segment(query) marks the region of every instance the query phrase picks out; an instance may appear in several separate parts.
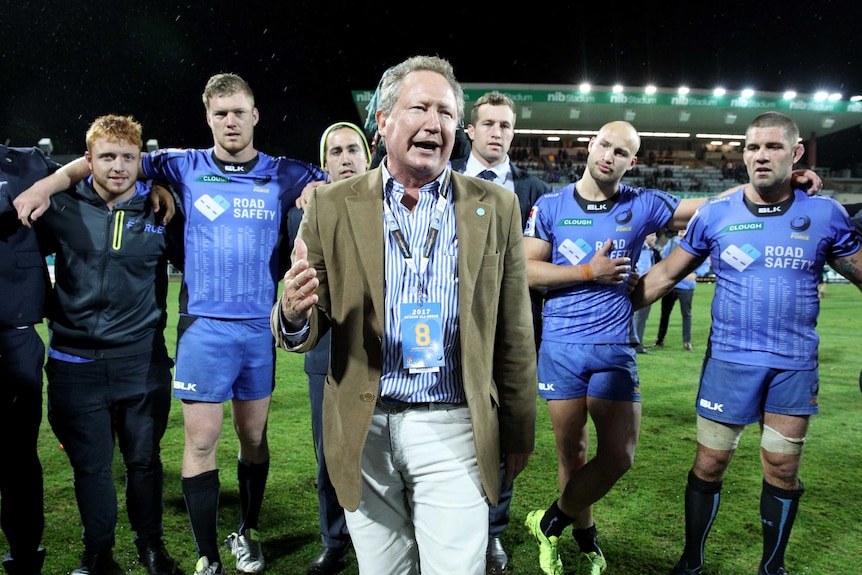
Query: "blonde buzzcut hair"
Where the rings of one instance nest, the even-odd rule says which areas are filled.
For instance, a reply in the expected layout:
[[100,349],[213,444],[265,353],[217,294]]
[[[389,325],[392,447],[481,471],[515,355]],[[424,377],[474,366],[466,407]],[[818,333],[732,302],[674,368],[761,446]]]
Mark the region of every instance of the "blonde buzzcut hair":
[[210,77],[206,84],[202,97],[203,102],[207,112],[209,109],[209,102],[214,97],[221,97],[230,96],[239,93],[245,94],[248,98],[253,108],[254,106],[254,96],[251,88],[247,82],[238,75],[231,73],[221,73]]

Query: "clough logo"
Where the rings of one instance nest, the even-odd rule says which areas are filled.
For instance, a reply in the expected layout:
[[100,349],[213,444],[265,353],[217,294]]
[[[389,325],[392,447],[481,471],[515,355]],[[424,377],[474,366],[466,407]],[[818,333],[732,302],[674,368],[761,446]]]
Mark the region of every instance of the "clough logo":
[[203,175],[198,178],[198,181],[202,182],[211,183],[230,183],[231,179],[223,176],[212,174],[209,175]]
[[722,231],[729,232],[756,231],[763,230],[764,226],[762,222],[750,222],[748,223],[732,224],[728,226]]
[[592,226],[594,221],[590,218],[562,218],[559,223],[558,226],[562,227],[567,226]]

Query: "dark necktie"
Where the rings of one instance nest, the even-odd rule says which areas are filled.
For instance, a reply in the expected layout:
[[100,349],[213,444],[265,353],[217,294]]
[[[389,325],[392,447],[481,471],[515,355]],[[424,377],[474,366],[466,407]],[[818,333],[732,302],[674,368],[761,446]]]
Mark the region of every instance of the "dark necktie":
[[495,181],[497,176],[494,171],[490,170],[485,170],[476,175],[480,178],[489,181]]

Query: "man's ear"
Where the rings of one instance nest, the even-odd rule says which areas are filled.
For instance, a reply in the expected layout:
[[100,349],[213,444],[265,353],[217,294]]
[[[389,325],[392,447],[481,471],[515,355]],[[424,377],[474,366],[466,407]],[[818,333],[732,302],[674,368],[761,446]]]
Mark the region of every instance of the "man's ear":
[[802,143],[798,143],[794,148],[793,153],[793,164],[795,165],[801,159],[804,154],[805,150]]

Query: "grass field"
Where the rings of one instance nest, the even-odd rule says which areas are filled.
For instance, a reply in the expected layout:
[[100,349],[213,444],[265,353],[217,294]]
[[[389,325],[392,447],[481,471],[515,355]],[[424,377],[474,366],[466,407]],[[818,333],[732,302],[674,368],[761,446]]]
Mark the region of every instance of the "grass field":
[[[666,575],[678,558],[683,542],[683,490],[695,450],[694,402],[700,365],[708,334],[713,284],[699,284],[694,299],[693,352],[683,351],[678,307],[674,309],[665,348],[639,357],[643,397],[643,422],[635,466],[595,508],[600,541],[609,563],[607,575]],[[862,479],[862,398],[859,387],[862,299],[854,286],[831,283],[822,302],[819,330],[821,337],[821,414],[814,418],[801,472],[806,488],[785,560],[791,575],[856,575],[862,555],[862,512],[856,494]],[[306,384],[300,355],[278,352],[276,386],[268,429],[273,461],[260,525],[269,574],[302,574],[320,546],[314,485],[315,467]],[[755,575],[760,555],[759,497],[761,480],[756,427],[747,429],[725,481],[720,513],[708,541],[706,571],[708,575]],[[536,548],[522,524],[528,510],[547,506],[556,498],[556,463],[553,434],[544,401],[539,400],[536,450],[529,466],[516,482],[510,526],[503,535],[513,574],[539,574]],[[80,527],[68,460],[45,420],[40,440],[46,487],[46,527],[43,543],[48,550],[45,575],[68,574],[77,564],[81,550]],[[183,440],[181,410],[175,401],[162,449],[165,472],[165,538],[168,548],[189,575],[194,571],[194,545],[180,489],[180,469]],[[219,450],[222,487],[219,535],[225,537],[236,528],[239,507],[235,477],[237,445],[226,406],[225,432]],[[115,557],[125,572],[144,574],[136,559],[122,498],[125,475],[118,455],[114,470],[121,505]],[[567,534],[562,540],[561,550],[567,574],[574,573],[575,544]],[[647,344],[654,340],[660,308],[654,304],[646,331]],[[172,315],[167,335],[173,350],[176,316]],[[172,284],[169,303],[175,309],[177,284]],[[344,574],[359,573],[354,560]],[[0,549],[5,553],[6,543],[0,534]]]

